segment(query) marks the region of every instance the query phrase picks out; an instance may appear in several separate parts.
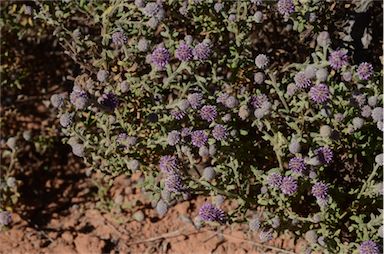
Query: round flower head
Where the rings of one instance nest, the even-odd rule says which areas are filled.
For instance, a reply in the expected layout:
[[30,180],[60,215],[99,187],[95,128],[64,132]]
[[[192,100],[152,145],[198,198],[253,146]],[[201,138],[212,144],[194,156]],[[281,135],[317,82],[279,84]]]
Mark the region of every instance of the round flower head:
[[192,144],[197,147],[200,147],[204,145],[208,141],[208,137],[203,130],[196,130],[198,131],[193,131],[191,135]]
[[217,117],[217,111],[215,106],[209,105],[204,105],[200,110],[200,117],[204,120],[211,122]]
[[141,52],[146,52],[148,49],[149,45],[148,40],[144,39],[146,38],[142,38],[138,41],[137,46],[138,50]]
[[340,113],[336,113],[334,116],[335,121],[338,122],[342,122],[343,121],[345,117],[344,114]]
[[316,150],[315,149],[315,154],[316,154],[320,162],[324,164],[329,164],[333,159],[333,152],[330,148],[326,147],[321,147]]
[[159,4],[155,2],[150,2],[149,4],[148,2],[143,10],[144,14],[148,17],[154,17],[159,18],[159,15],[162,10],[162,6]]
[[358,77],[362,80],[367,80],[372,76],[373,72],[373,67],[370,63],[364,62],[360,64],[357,69],[357,73]]
[[283,15],[289,15],[295,11],[295,8],[294,4],[292,0],[279,0],[277,4],[277,8],[279,13]]
[[382,121],[383,119],[383,108],[381,107],[377,107],[373,109],[371,113],[372,118],[374,122]]
[[238,114],[241,119],[244,120],[248,118],[250,113],[249,112],[248,107],[246,105],[242,105],[239,110]]
[[252,106],[255,108],[261,108],[264,103],[268,101],[268,97],[264,94],[260,94],[262,95],[252,96],[251,101]]
[[146,23],[147,26],[153,29],[156,29],[157,25],[158,27],[159,21],[157,18],[153,17],[149,19]]
[[62,127],[66,128],[67,127],[71,125],[72,123],[73,114],[69,113],[65,113],[61,115],[59,120]]
[[280,218],[279,217],[274,217],[272,220],[272,224],[270,225],[274,228],[278,228],[280,225]]
[[128,39],[126,35],[122,32],[121,31],[117,31],[112,34],[112,40],[113,44],[117,46],[121,46],[125,45],[128,41]]
[[57,108],[61,108],[64,104],[64,96],[60,94],[53,94],[50,99],[50,101],[53,107]]
[[224,211],[219,208],[218,208],[212,204],[208,203],[206,203],[202,205],[202,206],[199,210],[199,214],[200,218],[204,221],[212,221],[223,222],[225,219],[225,215]]
[[160,170],[161,170],[166,173],[171,173],[177,170],[178,168],[178,162],[176,157],[175,156],[165,155],[160,158],[159,165]]
[[292,83],[290,83],[289,85],[288,83],[287,90],[287,94],[288,96],[292,96],[296,93],[297,89],[298,89],[296,85]]
[[79,157],[84,157],[84,146],[83,144],[75,143],[71,145],[73,154]]
[[313,101],[316,103],[323,103],[327,101],[330,97],[330,94],[328,86],[324,84],[318,84],[316,85],[311,87],[310,92],[309,90],[309,95],[312,101]]
[[261,243],[269,241],[273,239],[272,234],[272,230],[267,231],[263,230],[259,233],[259,238],[260,242],[263,242]]
[[376,96],[372,96],[368,97],[368,105],[372,107],[375,107],[377,103],[378,97]]
[[192,93],[194,94],[189,94],[187,98],[188,101],[193,109],[196,109],[200,107],[202,103],[202,101],[203,95],[200,93]]
[[119,83],[119,87],[122,93],[124,93],[128,92],[130,88],[128,82],[126,81],[122,81],[124,82]]
[[144,0],[135,0],[134,3],[138,8],[142,8],[146,5],[145,4]]
[[342,68],[344,66],[348,64],[348,60],[347,51],[345,50],[336,50],[331,53],[328,60],[330,65],[333,69],[338,70]]
[[260,72],[258,72],[254,74],[254,82],[259,85],[260,85],[264,82],[265,78],[265,77],[264,73]]
[[186,115],[184,111],[176,109],[174,110],[173,110],[170,112],[173,117],[177,120],[181,120]]
[[320,127],[319,134],[320,132],[320,136],[325,137],[330,137],[332,134],[332,128],[328,125],[323,125]]
[[97,77],[98,81],[102,82],[106,81],[109,75],[108,71],[104,70],[99,70],[97,74]]
[[220,103],[225,104],[225,101],[229,98],[229,94],[225,93],[222,93],[217,97],[216,102]]
[[229,96],[225,101],[224,105],[229,108],[233,108],[237,106],[238,104],[238,100],[233,96]]
[[304,72],[302,71],[300,72],[299,72],[295,75],[294,79],[296,86],[303,89],[304,88],[309,88],[307,87],[311,86],[311,80],[307,78]]
[[260,108],[257,108],[254,112],[255,117],[259,119],[260,119],[267,115],[270,111],[272,105],[271,104],[269,101],[267,101],[263,103]]
[[293,157],[295,158],[290,159],[288,167],[293,172],[297,174],[302,174],[302,173],[306,168],[304,161],[304,159],[297,157]]
[[288,176],[284,176],[281,182],[280,189],[283,193],[284,194],[289,195],[293,195],[296,191],[298,186],[296,180],[292,177]]
[[252,231],[257,231],[260,227],[260,222],[259,218],[255,217],[256,218],[251,219],[248,224],[249,224],[249,229]]
[[193,55],[192,48],[190,46],[183,42],[181,42],[179,46],[176,50],[175,52],[175,56],[178,60],[183,61],[188,61],[192,59]]
[[316,79],[321,82],[323,82],[327,80],[328,75],[328,71],[324,68],[320,68],[320,69],[316,71]]
[[274,188],[279,188],[281,185],[283,177],[279,174],[275,173],[273,173],[268,176],[267,181],[268,185]]
[[164,69],[167,64],[168,64],[170,57],[169,53],[167,49],[163,47],[158,47],[152,52],[151,56],[151,60],[154,65],[160,70]]
[[86,92],[83,90],[76,88],[74,88],[74,89],[70,95],[70,100],[72,104],[77,108],[75,109],[84,109],[88,104],[89,98]]
[[137,142],[137,138],[133,136],[130,136],[125,133],[120,133],[117,137],[116,141],[120,146],[120,147],[124,148],[128,148],[135,145]]
[[316,197],[318,199],[327,199],[328,195],[328,187],[325,183],[321,182],[317,182],[312,186],[312,190],[311,191],[312,195]]
[[207,181],[210,181],[214,179],[216,175],[216,173],[214,169],[215,168],[210,167],[206,167],[203,172],[203,176],[202,174],[203,178]]
[[263,20],[263,13],[260,11],[256,11],[254,15],[253,16],[253,20],[257,23],[261,23]]
[[295,139],[292,139],[289,145],[288,150],[289,148],[290,153],[295,154],[300,152],[301,148],[300,142]]
[[316,73],[317,69],[314,65],[308,65],[305,70],[304,72],[305,76],[307,79],[311,79],[316,77]]
[[216,4],[215,2],[214,9],[217,13],[221,11],[224,7],[224,4],[220,2],[217,2]]
[[264,54],[259,54],[255,59],[255,63],[257,67],[261,69],[265,69],[268,65],[269,64],[269,60],[267,56]]
[[12,216],[10,212],[6,211],[1,211],[0,214],[0,225],[4,226],[9,225],[12,221]]
[[130,160],[127,164],[127,168],[131,170],[133,171],[131,172],[134,172],[139,168],[140,164],[141,163],[137,160],[133,159],[134,160]]
[[366,105],[362,107],[361,110],[361,115],[366,118],[369,118],[371,116],[372,110],[370,106]]
[[175,172],[171,172],[173,173],[168,174],[165,180],[165,187],[169,192],[173,192],[178,193],[182,192],[186,189],[185,188],[183,184],[181,176],[177,173]]
[[180,139],[180,132],[175,130],[171,131],[168,135],[167,140],[169,145],[174,146],[178,143],[179,143]]
[[317,37],[317,44],[320,46],[324,47],[330,44],[331,42],[329,34],[327,31],[322,31],[322,33],[321,31]]
[[199,152],[198,152],[201,157],[208,157],[209,155],[209,150],[206,146],[202,146],[199,148]]
[[219,125],[216,125],[212,131],[212,134],[215,139],[221,141],[219,140],[223,140],[227,137],[227,133],[228,134],[226,129],[223,125],[217,124]]
[[306,232],[304,236],[304,237],[309,243],[314,244],[317,242],[318,236],[315,230],[310,230]]
[[156,206],[156,210],[159,216],[162,217],[166,214],[168,210],[168,206],[166,202],[164,200],[160,199]]
[[363,127],[364,123],[364,119],[363,119],[359,117],[356,117],[352,119],[353,128],[356,130],[361,129]]
[[370,240],[368,240],[363,242],[362,242],[359,247],[359,250],[360,254],[377,254],[381,253],[379,249],[379,246],[374,242]]
[[208,59],[210,55],[212,50],[211,49],[211,45],[205,41],[201,42],[202,43],[197,44],[193,50],[193,55],[195,60],[204,60]]
[[186,137],[190,135],[191,135],[192,131],[191,128],[188,128],[186,127],[181,130],[181,135],[182,137]]
[[116,95],[112,93],[105,93],[98,99],[99,103],[105,107],[112,110],[116,108],[118,106],[119,102],[119,101]]

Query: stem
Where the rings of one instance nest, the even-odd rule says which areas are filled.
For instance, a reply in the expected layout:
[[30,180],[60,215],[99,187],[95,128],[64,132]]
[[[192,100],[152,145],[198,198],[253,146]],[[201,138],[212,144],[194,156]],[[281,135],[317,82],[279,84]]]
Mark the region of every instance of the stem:
[[373,171],[372,172],[367,180],[368,181],[365,181],[361,188],[361,189],[357,197],[358,200],[364,192],[367,186],[367,185],[372,179],[375,175],[379,166],[377,163],[374,167]]
[[269,76],[272,82],[272,85],[276,91],[277,95],[278,93],[279,98],[283,105],[286,110],[289,111],[289,108],[285,100],[283,95],[279,89],[277,85],[275,76],[272,73],[268,72],[268,76]]

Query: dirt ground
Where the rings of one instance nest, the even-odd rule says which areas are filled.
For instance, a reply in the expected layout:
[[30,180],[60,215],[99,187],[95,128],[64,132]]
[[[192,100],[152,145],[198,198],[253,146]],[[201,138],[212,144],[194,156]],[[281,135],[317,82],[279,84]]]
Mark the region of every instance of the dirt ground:
[[[72,158],[67,162],[71,166],[45,180],[45,192],[30,198],[37,205],[32,209],[21,215],[13,212],[13,223],[11,228],[0,233],[0,253],[8,254],[19,253],[27,254],[42,253],[68,254],[75,253],[85,254],[112,253],[239,253],[304,253],[308,243],[300,239],[295,242],[290,234],[282,235],[266,243],[260,244],[256,233],[252,233],[244,226],[225,226],[217,229],[206,227],[197,230],[191,221],[196,215],[196,208],[204,202],[203,198],[194,199],[180,203],[170,209],[164,218],[159,218],[145,194],[136,187],[136,183],[140,180],[140,175],[134,176],[130,179],[124,176],[117,177],[109,190],[103,190],[103,187],[96,187],[100,176],[94,175],[87,177],[86,170]],[[33,199],[41,198],[40,203]],[[73,181],[74,177],[78,177],[77,181]],[[62,167],[54,170],[63,170]]]

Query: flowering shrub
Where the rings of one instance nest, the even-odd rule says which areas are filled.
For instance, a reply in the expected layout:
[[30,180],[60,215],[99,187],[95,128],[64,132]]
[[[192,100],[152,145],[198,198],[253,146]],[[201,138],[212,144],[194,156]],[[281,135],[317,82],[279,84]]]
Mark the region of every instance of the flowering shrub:
[[340,253],[356,251],[363,253],[378,253],[381,240],[382,164],[383,99],[381,65],[372,46],[364,40],[372,56],[365,61],[357,61],[357,53],[349,47],[348,11],[365,11],[369,6],[357,1],[353,4],[284,0],[272,1],[166,1],[148,2],[130,1],[42,3],[37,17],[56,28],[55,32],[68,53],[81,68],[81,72],[74,80],[73,91],[53,96],[50,101],[57,110],[66,140],[75,154],[97,169],[111,175],[128,174],[140,170],[146,177],[143,187],[152,192],[159,215],[163,216],[174,202],[197,195],[211,196],[234,201],[237,205],[236,209],[228,211],[215,199],[198,208],[197,224],[249,223],[250,230],[260,230],[260,242],[269,241],[276,233],[288,229],[304,236],[311,244],[312,249]]

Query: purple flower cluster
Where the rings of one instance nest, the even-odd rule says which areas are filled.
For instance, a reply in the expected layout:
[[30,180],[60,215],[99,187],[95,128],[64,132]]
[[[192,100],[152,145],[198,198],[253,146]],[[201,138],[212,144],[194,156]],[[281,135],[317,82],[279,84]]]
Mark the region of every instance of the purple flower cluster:
[[118,31],[112,34],[112,40],[113,44],[117,46],[121,46],[125,45],[128,41],[128,37],[123,33],[125,32]]
[[175,56],[178,60],[183,61],[190,61],[193,57],[193,51],[191,47],[185,43],[183,42],[181,42],[179,46],[176,50],[175,52]]
[[279,188],[281,185],[283,177],[279,174],[275,173],[273,173],[268,176],[267,181],[268,185],[274,188]]
[[279,0],[277,4],[277,8],[279,13],[283,15],[289,15],[295,11],[295,6],[292,0]]
[[176,157],[175,156],[165,155],[160,158],[159,165],[160,170],[168,174],[169,174],[176,171],[178,168],[178,161]]
[[312,84],[311,80],[307,78],[306,73],[302,71],[303,72],[299,72],[295,75],[294,80],[297,87],[303,89],[303,88],[307,88],[311,86]]
[[256,108],[261,108],[264,103],[267,102],[268,102],[268,97],[264,94],[260,94],[262,95],[252,96],[251,100],[251,104],[254,108],[258,109]]
[[190,106],[194,109],[196,109],[200,107],[202,103],[203,95],[200,93],[193,93],[188,95],[187,99],[190,104]]
[[299,157],[295,157],[291,159],[290,160],[288,166],[291,171],[292,169],[292,172],[298,174],[302,174],[302,173],[306,168],[304,161],[304,159]]
[[169,145],[174,146],[178,143],[179,143],[180,139],[180,132],[175,130],[171,131],[168,135],[167,140]]
[[208,137],[206,133],[202,130],[195,130],[197,131],[193,131],[191,135],[192,144],[197,147],[199,147],[199,148],[206,144],[207,140],[208,142]]
[[204,105],[200,110],[200,116],[202,119],[207,121],[210,122],[214,121],[217,116],[217,111],[216,106],[208,105]]
[[318,199],[322,199],[324,200],[328,198],[328,187],[325,183],[321,182],[317,182],[312,186],[312,190],[311,191],[313,196],[314,196]]
[[219,124],[215,126],[212,131],[212,134],[215,139],[221,141],[219,140],[224,140],[227,136],[228,134],[226,129],[225,126]]
[[210,203],[204,203],[199,210],[199,214],[200,218],[204,221],[209,221],[224,222],[225,220],[225,214],[223,210],[217,207]]
[[373,74],[373,67],[370,63],[364,62],[358,66],[357,73],[358,77],[362,80],[368,80]]
[[71,94],[70,95],[70,100],[72,104],[77,108],[75,109],[85,109],[83,108],[87,107],[89,100],[88,94],[83,90],[75,86]]
[[316,150],[315,149],[315,154],[316,154],[320,162],[324,164],[328,164],[332,162],[333,158],[333,150],[328,147],[321,147]]
[[309,96],[313,102],[314,101],[316,103],[323,103],[330,99],[330,94],[328,86],[324,84],[318,84],[312,87],[311,88],[309,92]]
[[284,176],[281,182],[280,189],[281,190],[283,194],[289,195],[293,195],[296,192],[298,187],[297,182],[294,178],[289,176]]
[[338,70],[340,69],[348,64],[348,60],[347,51],[345,50],[335,50],[337,51],[333,51],[330,55],[328,61],[330,65],[333,69]]
[[379,249],[379,247],[376,243],[371,240],[367,240],[367,241],[362,242],[359,247],[359,250],[360,254],[377,254],[381,253]]
[[211,47],[210,43],[206,42],[208,41],[204,41],[202,42],[197,44],[193,50],[193,55],[195,60],[206,60],[208,59],[210,55],[212,50]]
[[185,187],[182,181],[182,179],[179,173],[175,171],[168,174],[165,180],[165,189],[169,191],[170,192],[174,192],[179,193],[184,191],[185,189]]
[[159,46],[153,51],[151,55],[151,59],[152,63],[156,66],[158,70],[163,70],[167,64],[168,64],[170,59],[170,55],[167,49],[163,47]]

